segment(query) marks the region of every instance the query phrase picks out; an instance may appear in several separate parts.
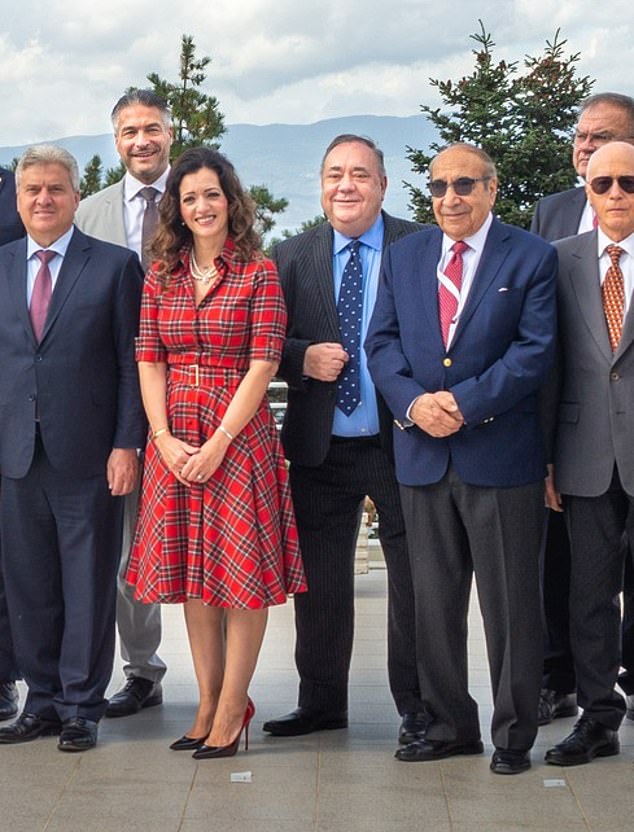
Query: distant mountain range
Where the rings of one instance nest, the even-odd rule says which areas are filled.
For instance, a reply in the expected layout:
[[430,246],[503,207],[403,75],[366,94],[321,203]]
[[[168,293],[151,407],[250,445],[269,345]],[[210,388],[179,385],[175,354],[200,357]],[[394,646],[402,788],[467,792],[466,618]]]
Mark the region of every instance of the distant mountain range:
[[[275,197],[285,197],[289,202],[288,208],[279,218],[273,235],[284,229],[295,230],[304,221],[321,212],[319,196],[320,192],[319,166],[324,150],[333,137],[342,133],[354,133],[371,137],[384,152],[389,183],[384,205],[388,212],[400,216],[409,217],[411,213],[408,208],[409,197],[402,181],[414,183],[416,178],[406,157],[407,146],[426,150],[435,137],[435,131],[423,115],[407,117],[371,116],[354,116],[330,119],[306,125],[273,124],[261,126],[246,124],[230,124],[221,142],[221,151],[231,159],[245,185],[266,185]],[[51,140],[70,151],[77,158],[81,171],[94,154],[99,154],[106,168],[117,165],[118,159],[111,134],[94,136],[76,136]],[[0,147],[0,164],[8,163],[25,150],[25,146]]]

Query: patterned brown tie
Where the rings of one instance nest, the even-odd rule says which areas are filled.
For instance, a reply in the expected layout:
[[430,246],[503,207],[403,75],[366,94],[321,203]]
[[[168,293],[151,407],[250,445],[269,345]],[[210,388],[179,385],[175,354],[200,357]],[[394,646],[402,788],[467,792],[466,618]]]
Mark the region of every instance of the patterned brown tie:
[[144,270],[149,267],[151,258],[150,253],[150,248],[154,235],[158,221],[158,206],[156,198],[160,192],[154,187],[149,186],[141,189],[138,193],[144,199],[145,203],[142,225],[142,263]]
[[625,304],[624,284],[622,272],[619,263],[620,258],[624,250],[615,244],[605,247],[612,263],[606,273],[602,286],[602,296],[604,312],[608,328],[610,343],[614,353],[617,349],[621,338]]
[[30,317],[34,334],[39,343],[43,333],[52,292],[52,279],[48,264],[56,255],[56,251],[44,250],[35,251],[36,256],[40,261],[40,266],[36,275],[31,297],[30,311]]
[[463,241],[456,241],[451,248],[452,255],[444,271],[444,275],[448,278],[450,283],[449,287],[440,281],[438,291],[439,315],[443,340],[445,347],[447,346],[449,331],[458,309],[463,273],[463,261],[462,254],[470,247]]

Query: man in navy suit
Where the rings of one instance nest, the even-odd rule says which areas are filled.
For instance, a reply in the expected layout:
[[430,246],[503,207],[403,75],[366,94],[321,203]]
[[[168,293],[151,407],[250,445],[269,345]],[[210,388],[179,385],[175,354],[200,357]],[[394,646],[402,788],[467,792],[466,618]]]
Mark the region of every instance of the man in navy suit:
[[[542,582],[545,647],[543,680],[539,708],[539,725],[547,724],[556,718],[573,716],[577,713],[576,678],[570,634],[570,612],[569,605],[571,560],[569,539],[562,513],[548,510],[547,525],[542,562]],[[582,185],[585,180],[588,164],[595,151],[614,140],[634,143],[634,99],[626,95],[608,92],[593,95],[582,103],[573,143],[572,162]],[[537,203],[530,230],[551,242],[594,230],[595,216],[583,185],[543,198]],[[634,720],[634,577],[631,557],[626,560],[622,633],[622,671],[618,683],[627,695],[627,717]]]
[[536,395],[555,353],[555,249],[528,232],[500,223],[492,214],[498,183],[494,163],[481,149],[458,143],[437,154],[430,169],[433,210],[439,227],[429,227],[392,245],[386,255],[377,301],[365,345],[373,380],[396,418],[394,445],[416,597],[416,642],[421,697],[432,718],[425,735],[396,752],[398,760],[423,761],[483,752],[477,706],[468,691],[466,651],[468,602],[474,571],[486,634],[494,702],[492,737],[495,749],[490,768],[497,774],[514,774],[530,767],[529,751],[536,735],[542,657],[540,623],[538,557],[543,517],[545,462]]
[[138,327],[142,274],[137,256],[127,250],[86,236],[72,225],[79,198],[79,172],[74,158],[61,148],[46,144],[25,151],[16,170],[18,210],[29,236],[0,249],[0,467],[1,472],[0,527],[3,549],[3,571],[17,664],[29,688],[23,710],[15,723],[0,729],[0,744],[23,743],[44,735],[59,734],[58,747],[64,751],[83,751],[96,745],[98,721],[106,709],[104,694],[112,670],[114,649],[115,585],[122,530],[123,495],[131,491],[138,473],[136,450],[144,441],[145,427],[134,355],[134,338]]
[[[18,673],[13,652],[4,587],[0,569],[0,720],[8,719],[17,713],[18,692],[15,683]],[[0,246],[24,236],[25,232],[16,208],[16,199],[14,175],[10,171],[0,167]]]

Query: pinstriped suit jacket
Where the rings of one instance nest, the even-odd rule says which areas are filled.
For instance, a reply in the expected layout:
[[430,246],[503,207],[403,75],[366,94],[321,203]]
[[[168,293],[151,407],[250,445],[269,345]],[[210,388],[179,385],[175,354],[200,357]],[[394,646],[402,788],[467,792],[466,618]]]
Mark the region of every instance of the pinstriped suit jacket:
[[[282,431],[282,440],[287,458],[297,464],[315,467],[323,462],[329,450],[335,404],[336,382],[327,383],[305,378],[303,374],[304,353],[309,344],[323,342],[341,342],[333,287],[333,231],[329,223],[325,223],[277,245],[272,254],[278,268],[288,310],[288,329],[279,374],[289,385],[287,410]],[[417,223],[392,217],[383,211],[384,228],[383,253],[392,242],[421,228]],[[391,440],[391,417],[379,397],[379,411],[381,422],[381,433],[388,445]]]

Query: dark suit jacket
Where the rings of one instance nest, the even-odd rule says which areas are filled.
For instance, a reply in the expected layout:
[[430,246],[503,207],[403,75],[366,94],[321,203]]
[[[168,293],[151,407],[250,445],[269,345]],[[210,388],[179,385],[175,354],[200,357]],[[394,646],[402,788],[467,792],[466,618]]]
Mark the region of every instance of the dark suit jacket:
[[[341,342],[333,286],[333,230],[328,222],[276,245],[273,256],[278,268],[288,310],[287,338],[278,374],[288,383],[288,403],[281,436],[287,458],[297,464],[315,467],[323,462],[329,450],[335,406],[336,382],[329,383],[303,377],[304,354],[310,344],[322,342]],[[383,213],[384,225],[383,253],[392,242],[421,228],[419,224],[396,218]],[[391,416],[386,413],[384,404],[379,401],[379,412],[382,425],[391,424]],[[391,428],[387,432],[388,439]]]
[[530,231],[551,242],[577,234],[579,225],[586,203],[586,196],[584,187],[576,187],[571,189],[545,197],[537,203],[533,216]]
[[17,212],[16,203],[16,195],[15,182],[13,173],[3,168],[0,168],[0,246],[24,236],[25,232],[22,222]]
[[441,255],[442,231],[431,226],[392,245],[386,255],[378,297],[365,346],[374,382],[398,420],[404,422],[411,402],[426,391],[451,390],[466,421],[459,432],[447,438],[434,438],[415,426],[394,433],[397,478],[405,485],[422,485],[437,482],[444,476],[450,461],[462,480],[473,485],[507,487],[538,481],[545,473],[542,439],[537,410],[537,391],[553,359],[555,343],[555,280],[557,261],[555,249],[534,235],[494,219],[463,311],[449,350],[445,350],[439,325],[437,267]]
[[112,448],[141,448],[145,438],[145,424],[134,354],[134,338],[138,329],[142,276],[137,256],[127,249],[90,238],[75,228],[54,289],[41,344],[37,343],[32,331],[26,300],[26,238],[0,248],[0,453],[0,468],[4,477],[21,478],[28,472],[34,453],[36,404],[40,422],[41,436],[50,464],[74,478],[86,478],[103,473]]

